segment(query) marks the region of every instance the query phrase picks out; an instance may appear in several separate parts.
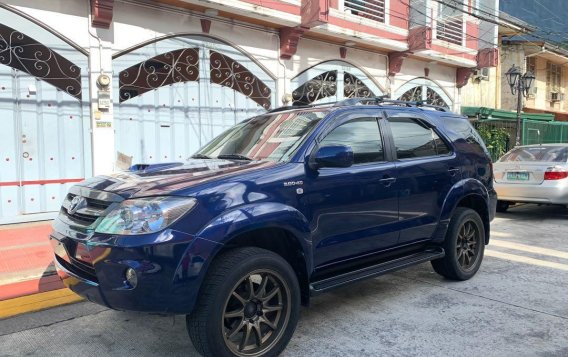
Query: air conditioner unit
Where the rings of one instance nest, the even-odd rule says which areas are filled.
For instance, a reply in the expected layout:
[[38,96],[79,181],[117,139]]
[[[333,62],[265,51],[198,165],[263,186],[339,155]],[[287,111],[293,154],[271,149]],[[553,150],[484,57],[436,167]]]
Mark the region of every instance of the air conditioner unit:
[[529,87],[528,96],[530,98],[535,98],[537,94],[537,91],[538,87],[534,86],[530,88]]
[[489,68],[482,68],[476,70],[473,75],[474,78],[480,80],[489,80]]
[[553,102],[557,102],[562,100],[563,95],[561,93],[557,92],[550,92],[549,95],[549,101]]

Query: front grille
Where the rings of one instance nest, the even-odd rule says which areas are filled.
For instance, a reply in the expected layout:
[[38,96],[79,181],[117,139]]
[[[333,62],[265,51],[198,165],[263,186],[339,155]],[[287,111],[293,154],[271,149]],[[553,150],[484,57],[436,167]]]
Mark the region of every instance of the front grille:
[[[73,193],[69,193],[66,197],[61,208],[60,215],[64,217],[68,223],[72,223],[74,226],[89,227],[101,217],[105,215],[108,208],[114,202],[110,201],[105,201],[83,196]],[[78,208],[73,206],[73,200],[77,197],[81,198]]]
[[65,247],[65,254],[61,256],[56,254],[57,262],[66,269],[72,273],[82,278],[93,282],[98,283],[95,269],[88,252],[83,252],[86,243],[94,233],[94,229],[100,220],[110,212],[117,205],[125,199],[121,196],[111,192],[102,191],[80,186],[73,186],[65,198],[62,205],[58,218],[54,223],[54,231],[60,236],[56,239]]

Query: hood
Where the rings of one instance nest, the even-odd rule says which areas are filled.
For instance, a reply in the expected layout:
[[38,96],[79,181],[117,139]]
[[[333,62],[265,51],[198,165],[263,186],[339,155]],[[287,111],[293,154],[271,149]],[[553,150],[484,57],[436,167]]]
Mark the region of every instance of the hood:
[[85,180],[77,185],[98,190],[115,193],[125,198],[149,196],[166,195],[198,185],[236,175],[240,175],[263,168],[274,166],[277,162],[267,161],[235,161],[215,159],[194,159],[183,163],[145,164],[139,164],[132,166],[129,170],[103,176],[98,176]]

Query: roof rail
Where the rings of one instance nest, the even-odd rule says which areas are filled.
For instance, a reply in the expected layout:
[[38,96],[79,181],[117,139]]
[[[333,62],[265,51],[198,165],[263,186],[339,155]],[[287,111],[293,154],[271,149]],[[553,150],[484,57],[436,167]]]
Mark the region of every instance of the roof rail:
[[426,103],[428,102],[426,101],[420,101],[416,102],[416,104],[417,107],[422,107],[431,108],[437,111],[448,112],[448,108],[441,106],[434,105]]
[[302,109],[307,109],[321,107],[327,106],[331,106],[335,103],[331,102],[333,103],[324,103],[305,105],[296,105],[286,106],[275,108],[266,112],[265,114],[275,113],[289,110]]
[[388,96],[380,96],[376,97],[361,97],[351,98],[336,102],[333,107],[339,107],[355,105],[360,104],[377,104],[381,103],[385,101],[385,99],[388,99]]
[[449,110],[445,107],[428,104],[426,100],[417,101],[413,101],[393,100],[386,96],[380,96],[378,97],[372,97],[352,98],[341,101],[335,103],[334,107],[351,106],[351,105],[364,104],[378,105],[385,104],[396,105],[408,107],[419,107],[431,108],[437,111],[447,112]]
[[341,107],[357,105],[395,105],[407,107],[426,108],[431,108],[437,111],[447,112],[449,108],[428,104],[426,100],[414,101],[393,100],[386,96],[379,96],[377,97],[360,97],[345,99],[337,102],[303,105],[299,105],[285,106],[273,109],[266,113],[274,113],[288,110],[313,108],[323,106]]

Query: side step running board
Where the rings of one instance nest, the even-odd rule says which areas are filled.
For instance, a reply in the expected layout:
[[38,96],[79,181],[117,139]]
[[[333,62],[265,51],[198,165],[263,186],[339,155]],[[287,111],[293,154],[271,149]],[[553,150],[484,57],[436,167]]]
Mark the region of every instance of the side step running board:
[[399,270],[407,267],[443,257],[445,256],[444,248],[439,247],[435,247],[419,253],[416,253],[393,260],[370,266],[356,270],[332,277],[310,283],[310,291],[311,295],[316,295],[335,288],[369,278],[378,276]]

